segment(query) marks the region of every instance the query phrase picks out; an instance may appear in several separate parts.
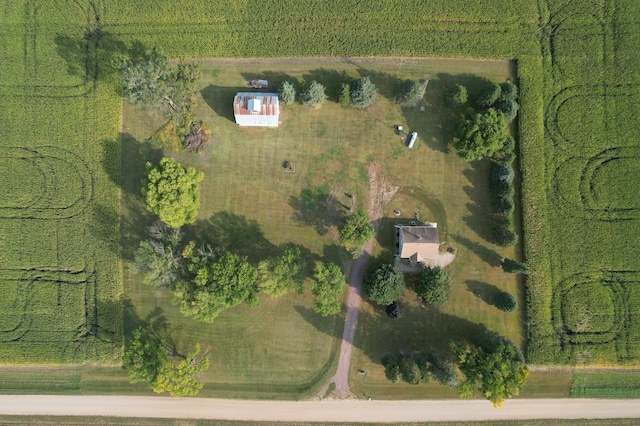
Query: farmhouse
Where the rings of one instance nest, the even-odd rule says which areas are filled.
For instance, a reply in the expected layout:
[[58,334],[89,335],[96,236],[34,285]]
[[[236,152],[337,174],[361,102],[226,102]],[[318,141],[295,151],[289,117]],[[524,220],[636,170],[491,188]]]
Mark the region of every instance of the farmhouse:
[[277,94],[265,93],[238,92],[235,97],[233,105],[235,120],[238,125],[243,126],[258,126],[277,127],[279,123],[279,106]]
[[398,244],[396,254],[402,259],[408,259],[412,264],[421,263],[426,259],[434,258],[438,256],[440,242],[436,223],[427,223],[423,225],[395,225]]

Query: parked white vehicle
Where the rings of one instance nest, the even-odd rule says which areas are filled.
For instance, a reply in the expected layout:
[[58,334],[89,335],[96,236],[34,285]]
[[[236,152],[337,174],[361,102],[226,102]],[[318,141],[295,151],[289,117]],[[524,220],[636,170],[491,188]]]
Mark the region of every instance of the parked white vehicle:
[[415,131],[414,131],[410,133],[410,134],[407,145],[408,148],[412,148],[413,147],[418,135],[419,134]]

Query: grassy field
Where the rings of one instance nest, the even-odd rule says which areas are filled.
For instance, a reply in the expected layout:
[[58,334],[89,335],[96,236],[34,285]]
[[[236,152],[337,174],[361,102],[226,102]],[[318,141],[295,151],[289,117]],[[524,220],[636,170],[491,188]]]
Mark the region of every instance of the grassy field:
[[573,376],[573,382],[571,388],[571,396],[579,398],[638,398],[640,395],[640,374],[636,371],[597,371],[595,372],[576,372]]
[[[125,177],[122,189],[124,256],[127,260],[148,219],[135,204],[140,161],[161,154],[141,143],[161,117],[139,117],[135,128],[120,128],[121,101],[111,66],[112,58],[158,45],[171,57],[425,56],[515,59],[521,91],[521,112],[517,127],[520,155],[524,257],[532,270],[527,280],[526,339],[512,321],[500,325],[490,305],[474,300],[462,285],[453,296],[446,323],[463,318],[492,327],[526,345],[528,360],[535,364],[637,365],[640,358],[638,232],[638,143],[634,124],[640,114],[638,51],[638,3],[633,0],[552,0],[470,3],[466,1],[407,2],[379,1],[372,5],[346,0],[309,4],[292,0],[271,3],[211,1],[178,2],[82,1],[51,0],[47,3],[5,0],[0,17],[0,93],[4,94],[0,149],[5,159],[0,175],[6,184],[0,190],[0,364],[118,364],[121,354],[123,314],[129,327],[146,318],[156,305],[164,308],[147,319],[162,318],[170,323],[179,345],[203,339],[205,331],[181,331],[181,318],[172,316],[163,295],[148,296],[124,269],[128,297],[123,297],[118,240],[120,172]],[[290,224],[299,224],[295,239],[317,257],[335,258],[330,232],[319,238],[324,222],[277,221],[290,211],[293,200],[278,194],[300,195],[302,189],[317,185],[333,194],[352,190],[362,203],[365,165],[377,158],[392,181],[406,189],[393,202],[409,211],[419,205],[424,218],[446,218],[448,242],[460,249],[453,280],[473,280],[490,294],[496,268],[490,266],[496,250],[482,240],[483,225],[475,213],[465,223],[465,212],[482,206],[484,165],[466,169],[440,152],[447,129],[418,115],[389,113],[384,100],[357,119],[363,128],[331,126],[347,115],[333,104],[317,110],[327,117],[323,126],[302,119],[303,108],[291,109],[282,126],[298,138],[290,150],[270,131],[246,132],[247,147],[231,137],[230,109],[216,109],[255,68],[250,60],[236,71],[208,68],[200,108],[216,131],[211,152],[200,159],[180,158],[202,168],[208,177],[202,189],[220,196],[204,201],[199,227],[227,239],[226,244],[256,259],[287,239]],[[365,155],[353,146],[344,147],[336,138],[369,138],[368,144],[382,143],[387,125],[402,120],[425,136],[411,160],[398,144],[386,157],[379,150]],[[305,347],[322,346],[326,353],[296,353],[316,369],[296,383],[309,383],[330,365],[329,353],[340,323],[326,324],[310,345],[303,339],[318,321],[309,318],[294,339]],[[260,71],[275,81],[284,73],[303,77],[307,71],[331,83],[337,80],[327,62],[298,68],[282,59]],[[274,183],[280,161],[289,156],[301,166],[300,174],[247,201],[265,175]],[[412,68],[412,60],[397,59],[376,78],[386,82],[386,72],[422,77],[423,69]],[[244,346],[245,366],[231,366],[233,376],[245,381],[256,372],[247,366],[263,348]],[[277,302],[264,301],[264,310],[249,312],[237,320],[267,321],[257,313],[278,312]],[[384,348],[373,343],[356,358],[362,363],[376,361]],[[445,216],[433,201],[457,184]],[[439,345],[446,327],[414,341]],[[379,323],[369,306],[363,306],[363,325]],[[364,60],[347,70],[355,76],[372,68]],[[428,152],[433,160],[432,169],[418,167],[418,158]],[[461,68],[444,65],[428,72],[457,74]],[[242,180],[214,179],[243,169]],[[415,161],[411,175],[394,163]],[[409,292],[407,301],[417,319],[420,310]],[[302,313],[278,319],[292,326]],[[219,153],[215,170],[203,167]],[[238,71],[237,84],[221,84]],[[250,227],[256,231],[238,236],[228,229],[242,231]],[[488,76],[499,80],[510,71],[504,70]],[[310,299],[301,298],[295,301],[308,310]],[[128,150],[120,169],[120,146]],[[249,339],[236,336],[241,348]],[[434,181],[433,174],[450,178]]]

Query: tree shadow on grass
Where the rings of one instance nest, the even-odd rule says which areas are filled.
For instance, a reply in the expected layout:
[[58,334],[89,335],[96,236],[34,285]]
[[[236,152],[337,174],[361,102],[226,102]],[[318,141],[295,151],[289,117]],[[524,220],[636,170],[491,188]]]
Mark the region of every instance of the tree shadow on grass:
[[[103,152],[102,165],[112,182],[121,188],[120,211],[110,211],[104,207],[97,207],[93,213],[95,218],[108,223],[119,215],[120,223],[120,234],[121,254],[124,259],[132,260],[140,240],[146,238],[148,226],[153,222],[154,218],[144,207],[141,194],[141,187],[146,171],[146,161],[157,163],[163,156],[163,152],[147,142],[140,142],[129,134],[123,132],[119,140],[103,140]],[[105,241],[109,242],[113,231],[107,227],[102,228],[98,227],[93,231]]]
[[344,205],[326,189],[319,187],[309,187],[303,189],[299,196],[292,195],[289,200],[289,204],[294,210],[293,217],[296,222],[303,226],[310,226],[314,228],[319,235],[325,235],[332,226],[337,226],[341,221],[344,216],[344,212],[350,207]]
[[258,222],[252,219],[248,219],[244,216],[227,211],[221,211],[212,215],[209,219],[197,221],[194,225],[189,226],[185,231],[187,238],[194,239],[200,243],[208,243],[214,246],[218,246],[230,252],[247,257],[253,264],[263,260],[277,251],[277,247],[267,240]]
[[125,298],[124,303],[124,328],[125,340],[130,340],[133,335],[133,331],[139,328],[143,328],[157,340],[164,342],[165,346],[169,351],[171,356],[176,356],[184,359],[186,356],[178,351],[174,335],[181,332],[181,327],[172,327],[170,323],[166,318],[162,307],[157,306],[143,318],[139,316],[132,302],[129,298]]
[[495,307],[495,302],[496,298],[502,291],[497,287],[491,284],[484,282],[476,280],[466,280],[465,283],[467,287],[468,291],[472,292],[473,294],[487,304]]
[[[293,307],[305,321],[313,326],[320,333],[333,337],[341,339],[343,334],[343,328],[335,325],[335,317],[333,322],[330,317],[325,317],[306,307],[297,305]],[[341,319],[345,316],[341,313],[337,314]],[[342,311],[344,311],[344,304],[342,307]],[[342,320],[339,324],[343,324]]]
[[481,244],[472,241],[467,238],[457,234],[452,234],[451,236],[453,240],[465,247],[471,251],[476,255],[483,261],[494,267],[500,266],[502,261],[502,257],[498,253],[491,249]]
[[235,96],[238,92],[248,91],[248,87],[233,87],[210,85],[202,89],[200,93],[207,104],[219,117],[224,118],[234,123],[235,121],[233,103]]
[[474,186],[464,186],[463,189],[471,201],[466,206],[471,214],[462,218],[469,228],[473,230],[476,234],[486,241],[492,242],[493,238],[492,236],[491,205],[491,197],[489,185],[490,175],[490,165],[489,161],[475,161],[470,163],[471,168],[463,170],[463,173],[472,184]]
[[379,95],[391,100],[395,100],[400,86],[404,81],[395,74],[362,68],[356,70],[361,77],[368,77],[375,86]]

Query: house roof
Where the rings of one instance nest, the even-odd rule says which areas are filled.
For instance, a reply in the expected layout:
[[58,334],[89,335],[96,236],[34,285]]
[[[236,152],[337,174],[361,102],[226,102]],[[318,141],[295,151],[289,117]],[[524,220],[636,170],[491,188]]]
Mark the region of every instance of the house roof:
[[236,94],[234,101],[234,116],[245,115],[279,116],[279,106],[277,94],[242,92]]
[[400,233],[400,258],[411,258],[412,261],[420,262],[424,259],[437,257],[439,252],[439,247],[440,243],[436,223],[430,223],[420,226],[406,226],[396,225]]

